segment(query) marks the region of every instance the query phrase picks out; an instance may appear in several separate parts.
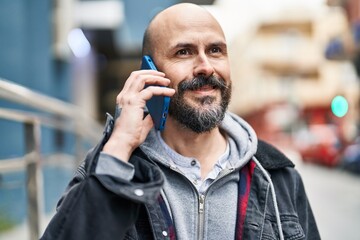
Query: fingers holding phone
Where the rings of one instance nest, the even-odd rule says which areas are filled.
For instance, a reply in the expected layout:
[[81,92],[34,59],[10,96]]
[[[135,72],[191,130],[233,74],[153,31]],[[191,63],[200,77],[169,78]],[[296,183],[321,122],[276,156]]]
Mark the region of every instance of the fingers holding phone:
[[132,151],[144,141],[150,130],[154,125],[153,118],[149,115],[144,118],[144,110],[146,107],[147,102],[155,96],[167,97],[170,98],[175,92],[175,90],[163,86],[168,86],[170,80],[166,78],[164,73],[150,70],[139,70],[132,73],[127,80],[122,90],[117,96],[116,101],[119,108],[121,108],[121,115],[116,119],[113,132],[110,138],[104,147],[103,151],[127,162],[132,152]]
[[166,78],[164,73],[158,71],[150,70],[138,70],[132,72],[126,81],[124,86],[122,90],[122,92],[135,91],[139,91],[139,92],[145,88],[149,85],[168,86],[170,83],[170,79]]
[[122,90],[118,95],[116,99],[116,104],[122,108],[126,108],[127,106],[140,108],[143,112],[147,104],[152,98],[159,97],[163,97],[170,98],[175,92],[175,90],[167,87],[170,83],[170,79],[166,78],[164,73],[156,71],[150,70],[139,70],[131,73],[124,86]]

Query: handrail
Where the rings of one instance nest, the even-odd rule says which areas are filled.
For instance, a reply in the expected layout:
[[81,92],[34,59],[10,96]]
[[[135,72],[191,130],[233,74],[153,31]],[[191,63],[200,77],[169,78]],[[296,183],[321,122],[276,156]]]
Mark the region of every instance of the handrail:
[[76,114],[76,107],[69,103],[67,103],[57,99],[38,93],[23,86],[16,84],[4,79],[0,78],[0,97],[10,101],[18,103],[38,109],[51,113],[62,115],[68,117],[72,117],[75,112]]
[[36,92],[18,84],[16,84],[6,79],[0,78],[0,98],[29,107],[48,113],[56,115],[62,117],[74,120],[78,123],[78,127],[82,129],[79,132],[91,138],[91,140],[97,140],[102,130],[102,126],[97,122],[93,119],[87,115],[77,106],[60,100],[40,93]]
[[0,119],[4,119],[24,124],[24,135],[26,148],[26,152],[22,157],[11,159],[0,159],[0,174],[13,171],[25,170],[27,174],[26,186],[27,192],[28,222],[29,227],[30,239],[39,239],[41,216],[40,211],[43,205],[42,196],[41,155],[40,150],[41,126],[45,126],[64,131],[74,133],[76,137],[77,153],[76,151],[77,159],[82,153],[82,143],[85,140],[92,144],[96,143],[100,139],[103,127],[96,121],[87,115],[77,106],[43,94],[34,91],[30,89],[1,78],[0,79],[0,99],[34,109],[35,111],[28,111],[5,108],[0,108]]

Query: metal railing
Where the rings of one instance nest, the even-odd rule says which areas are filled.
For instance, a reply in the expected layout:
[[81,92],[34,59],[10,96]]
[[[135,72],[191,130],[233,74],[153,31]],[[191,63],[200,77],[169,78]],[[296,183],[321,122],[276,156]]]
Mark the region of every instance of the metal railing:
[[4,119],[15,122],[22,123],[24,127],[25,155],[15,159],[0,159],[0,174],[24,170],[26,174],[27,207],[28,213],[27,220],[29,229],[30,240],[40,239],[40,230],[42,203],[42,180],[41,169],[42,165],[41,146],[41,125],[62,131],[69,132],[76,136],[76,158],[79,159],[84,154],[83,143],[95,144],[100,139],[102,131],[102,126],[97,122],[87,115],[78,107],[72,104],[39,93],[22,86],[0,78],[0,99],[33,109],[28,111],[5,108],[0,108],[0,119]]

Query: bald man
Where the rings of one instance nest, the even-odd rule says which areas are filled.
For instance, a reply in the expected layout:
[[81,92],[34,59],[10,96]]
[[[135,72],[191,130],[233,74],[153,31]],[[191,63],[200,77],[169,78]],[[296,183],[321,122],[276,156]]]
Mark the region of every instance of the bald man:
[[[81,166],[58,205],[58,210],[45,232],[42,239],[217,239],[320,239],[316,224],[300,177],[291,161],[273,147],[257,139],[255,132],[244,120],[227,111],[231,95],[231,79],[226,40],[220,25],[210,13],[196,5],[187,3],[172,6],[159,13],[150,23],[144,35],[143,54],[151,56],[158,70],[139,70],[132,72],[115,101],[120,116],[115,119],[108,117],[103,139],[89,154]],[[171,96],[169,112],[165,128],[161,132],[156,130],[150,115],[144,116],[145,103],[154,96]]]

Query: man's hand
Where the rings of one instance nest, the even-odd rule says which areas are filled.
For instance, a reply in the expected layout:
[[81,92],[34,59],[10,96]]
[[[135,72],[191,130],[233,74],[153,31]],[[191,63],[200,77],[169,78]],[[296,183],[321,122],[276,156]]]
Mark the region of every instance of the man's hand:
[[[138,147],[144,140],[153,126],[153,122],[149,113],[144,119],[144,110],[146,103],[152,96],[157,95],[169,96],[170,98],[175,93],[175,89],[160,87],[161,86],[167,86],[170,84],[170,80],[166,78],[164,73],[152,70],[139,70],[131,73],[122,90],[118,95],[116,99],[116,103],[121,109],[121,113],[120,117],[116,119],[112,134],[103,149],[104,152],[124,161],[128,161],[134,149]],[[144,85],[160,85],[158,86],[150,86],[144,89]]]

